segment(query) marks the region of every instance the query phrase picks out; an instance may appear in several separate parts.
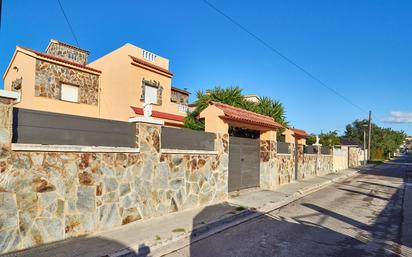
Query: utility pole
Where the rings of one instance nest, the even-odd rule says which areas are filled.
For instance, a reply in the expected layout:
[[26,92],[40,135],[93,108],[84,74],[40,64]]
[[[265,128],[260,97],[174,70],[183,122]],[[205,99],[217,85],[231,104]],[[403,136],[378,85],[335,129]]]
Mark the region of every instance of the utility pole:
[[371,111],[369,111],[368,129],[368,145],[367,160],[369,161],[371,157],[371,123],[372,125],[371,121],[372,117],[371,119]]
[[366,128],[369,126],[366,124],[364,124],[362,125],[363,129],[363,156],[364,154],[363,159],[364,159],[363,162],[363,166],[366,166],[367,161],[366,148]]

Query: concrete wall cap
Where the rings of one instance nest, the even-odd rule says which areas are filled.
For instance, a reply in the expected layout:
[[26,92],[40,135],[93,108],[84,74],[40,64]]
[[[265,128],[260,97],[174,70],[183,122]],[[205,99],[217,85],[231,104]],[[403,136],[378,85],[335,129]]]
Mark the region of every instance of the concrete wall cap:
[[20,94],[19,92],[9,91],[1,89],[0,90],[0,97],[12,99],[17,100],[21,99],[20,98]]

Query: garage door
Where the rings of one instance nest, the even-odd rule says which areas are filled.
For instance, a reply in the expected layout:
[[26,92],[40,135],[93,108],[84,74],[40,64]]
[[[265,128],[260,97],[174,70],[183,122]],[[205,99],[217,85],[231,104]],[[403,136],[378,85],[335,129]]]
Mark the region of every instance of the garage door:
[[259,187],[260,177],[259,171],[260,163],[259,153],[260,149],[259,144],[259,140],[255,139],[235,137],[229,137],[229,167],[228,188],[229,192],[255,187]]

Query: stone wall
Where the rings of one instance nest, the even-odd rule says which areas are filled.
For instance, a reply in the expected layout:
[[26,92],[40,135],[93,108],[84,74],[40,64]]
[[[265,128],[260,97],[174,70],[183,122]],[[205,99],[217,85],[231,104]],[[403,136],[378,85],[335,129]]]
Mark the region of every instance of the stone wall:
[[[110,229],[143,219],[148,219],[165,214],[224,201],[228,196],[228,178],[229,138],[228,134],[216,134],[215,151],[201,154],[195,153],[162,153],[161,127],[157,125],[141,123],[136,124],[136,145],[140,152],[81,152],[11,151],[12,115],[12,101],[4,98],[0,99],[0,254],[78,236]],[[274,190],[278,185],[290,183],[295,180],[295,162],[298,168],[298,179],[304,179],[318,175],[323,175],[334,171],[334,155],[308,154],[303,154],[303,146],[298,146],[295,161],[295,148],[291,143],[291,154],[278,154],[275,140],[261,140],[260,151],[260,175],[261,189]],[[351,165],[359,166],[361,150],[357,148],[350,148]]]
[[11,133],[11,104],[3,103],[0,106],[1,116],[0,139],[3,147],[0,161],[4,162],[0,175],[0,253],[13,251],[121,226],[138,220],[151,218],[169,213],[223,201],[227,198],[228,160],[228,134],[217,134],[215,154],[161,154],[161,126],[142,124],[136,124],[136,143],[140,150],[140,153],[114,153],[46,152],[10,151]]
[[260,143],[260,187],[263,189],[272,190],[276,188],[277,183],[277,179],[278,173],[277,175],[276,156],[276,151],[277,147],[276,145],[276,141],[270,140],[261,140]]
[[355,168],[361,166],[364,158],[363,157],[363,151],[361,148],[349,147],[349,168]]
[[81,64],[85,65],[87,62],[88,56],[88,52],[79,50],[74,48],[75,47],[70,47],[56,43],[51,42],[47,50],[47,53],[63,59]]
[[35,77],[35,96],[44,97],[55,99],[60,99],[61,93],[61,83],[65,83],[79,87],[79,103],[93,105],[98,105],[99,76],[94,74],[85,72],[41,60],[36,60]]
[[318,155],[318,169],[316,175],[319,176],[325,175],[330,173],[334,172],[333,165],[333,155],[324,155],[320,154],[322,155]]
[[[271,190],[276,189],[276,186],[290,183],[296,180],[295,175],[300,180],[330,173],[334,171],[333,166],[333,155],[321,155],[319,149],[317,154],[304,154],[304,150],[303,145],[298,145],[296,156],[295,153],[296,149],[294,144],[290,144],[291,154],[280,154],[276,152],[276,142],[267,141],[262,139],[260,153],[261,158],[260,163],[260,187],[263,189],[267,189]],[[296,167],[297,169],[297,175],[296,173]]]
[[294,154],[277,154],[276,159],[276,164],[278,175],[277,183],[278,185],[290,183],[295,180],[295,159],[293,155]]
[[317,154],[305,154],[299,159],[298,170],[298,178],[300,179],[304,179],[316,176],[317,174],[318,166],[317,161],[318,159]]
[[188,102],[189,97],[188,95],[174,90],[172,88],[171,95],[171,102],[174,102],[179,104],[188,105],[189,101]]

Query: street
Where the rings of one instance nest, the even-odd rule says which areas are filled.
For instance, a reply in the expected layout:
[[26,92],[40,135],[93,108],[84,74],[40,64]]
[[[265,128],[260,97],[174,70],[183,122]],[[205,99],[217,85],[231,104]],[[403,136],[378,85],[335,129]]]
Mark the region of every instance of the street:
[[404,180],[408,173],[412,172],[412,158],[408,156],[389,163],[382,164],[361,174],[330,186],[307,196],[282,208],[263,215],[257,218],[226,230],[171,253],[165,256],[172,257],[189,256],[193,257],[222,256],[240,257],[253,256],[385,256],[400,256],[402,243],[405,247],[404,256],[412,256],[410,249],[412,245],[411,241],[402,241],[402,223],[407,217],[403,217],[403,208],[411,208],[411,203],[403,203],[404,191]]

